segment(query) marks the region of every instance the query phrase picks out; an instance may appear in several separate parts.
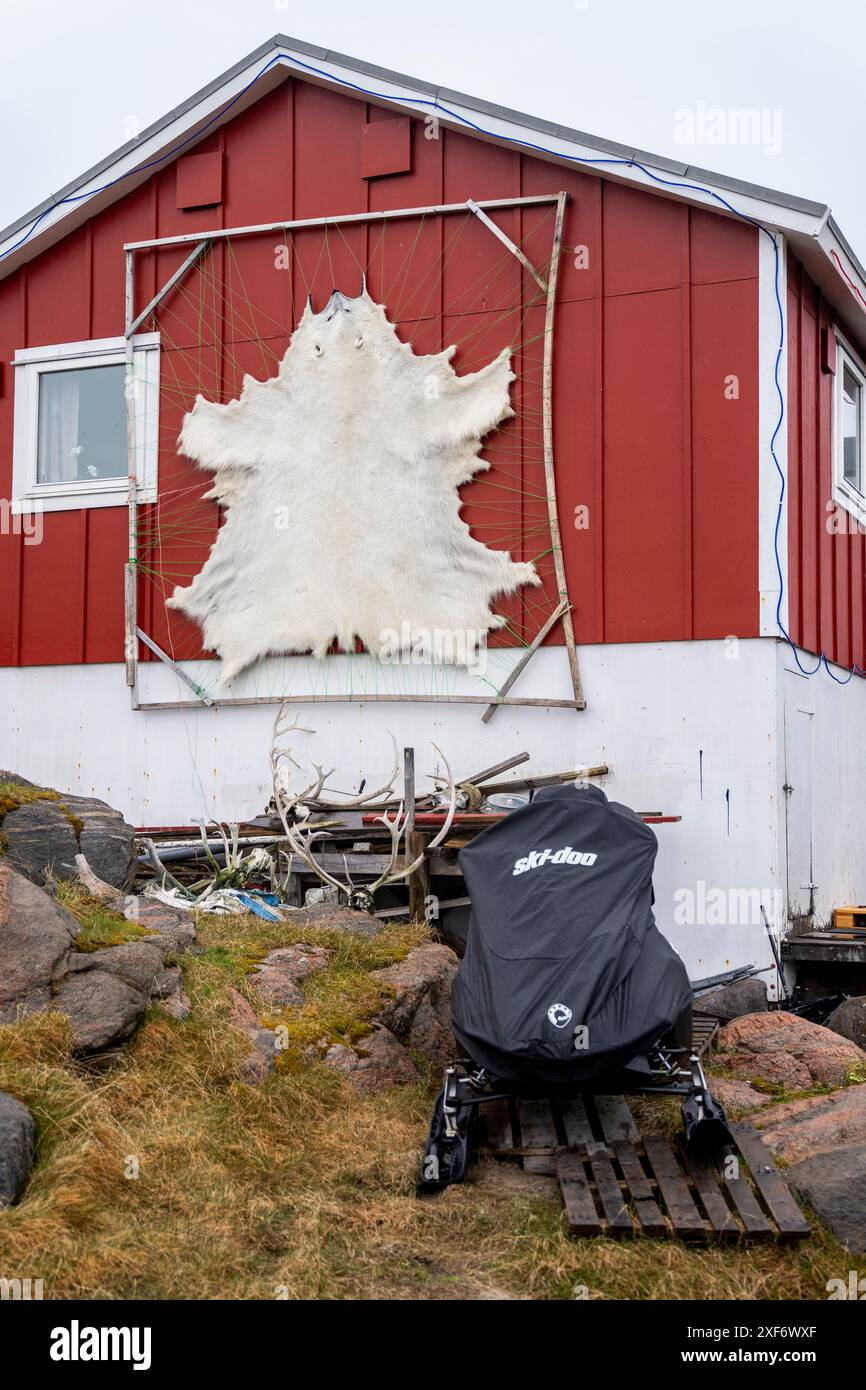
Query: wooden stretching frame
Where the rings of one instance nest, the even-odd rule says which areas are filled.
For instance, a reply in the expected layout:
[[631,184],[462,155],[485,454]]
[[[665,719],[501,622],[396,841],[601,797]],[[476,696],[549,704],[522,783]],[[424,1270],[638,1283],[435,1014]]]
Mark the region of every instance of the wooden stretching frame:
[[[552,194],[437,205],[278,222],[125,243],[125,328],[127,375],[128,555],[124,574],[125,620],[125,672],[133,710],[149,710],[292,703],[442,703],[486,706],[482,719],[487,723],[501,705],[585,709],[566,578],[557,505],[553,441],[552,387],[555,302],[567,193]],[[542,376],[542,418],[546,499],[559,603],[531,643],[526,647],[496,696],[472,695],[340,694],[211,698],[138,624],[138,483],[135,438],[135,400],[129,385],[133,376],[135,334],[215,241],[278,232],[468,212],[472,214],[516,257],[546,296]],[[558,620],[562,622],[574,698],[509,697],[508,692]],[[555,206],[553,245],[546,280],[523,252],[488,215],[493,211],[542,205]],[[136,251],[190,245],[189,254],[143,310],[135,312],[134,275]],[[192,690],[193,700],[141,702],[138,697],[138,644],[140,640]]]

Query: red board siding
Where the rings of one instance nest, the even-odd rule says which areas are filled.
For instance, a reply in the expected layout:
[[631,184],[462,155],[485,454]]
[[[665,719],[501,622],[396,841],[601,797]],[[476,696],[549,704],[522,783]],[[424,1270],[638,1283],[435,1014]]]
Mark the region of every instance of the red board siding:
[[[219,207],[179,210],[175,167],[168,167],[0,285],[0,361],[7,365],[18,348],[122,333],[123,242],[204,229],[348,212],[564,191],[569,193],[554,349],[554,431],[563,543],[578,642],[671,640],[757,634],[757,244],[755,230],[719,216],[442,129],[428,140],[423,121],[410,121],[410,170],[364,179],[363,130],[394,115],[353,97],[291,79],[197,146],[197,153],[221,156],[224,179]],[[237,392],[242,371],[270,375],[311,287],[318,307],[335,282],[355,293],[365,264],[372,295],[384,295],[405,339],[424,352],[461,338],[457,370],[476,369],[507,341],[516,342],[516,403],[528,402],[540,374],[544,319],[537,308],[504,318],[500,306],[529,294],[515,262],[481,225],[467,218],[458,242],[447,219],[413,219],[401,224],[349,228],[329,236],[323,257],[321,232],[298,235],[291,272],[274,278],[273,259],[250,241],[215,247],[200,304],[177,293],[162,320],[161,495],[200,487],[201,475],[174,451],[185,401],[196,388],[226,400]],[[0,664],[121,661],[126,508],[46,515],[44,545],[30,548],[15,534],[0,534]],[[494,443],[517,458],[521,488],[500,501],[492,524],[490,475],[465,488],[465,515],[479,538],[531,559],[526,491],[543,496],[540,425],[528,409]],[[219,521],[216,508],[193,497],[184,535],[162,534],[157,565],[170,587],[201,566]],[[173,615],[169,629],[157,585],[141,585],[142,618],[156,639],[185,657],[197,651],[198,632]],[[497,221],[541,267],[549,257],[552,220],[549,208],[498,213]],[[136,299],[142,305],[181,262],[181,250],[136,257]],[[849,565],[826,572],[809,623],[832,622],[833,595],[862,575],[862,545]],[[0,404],[0,497],[11,493],[12,371],[6,366]],[[237,312],[227,330],[226,300],[264,305],[270,318],[267,341]],[[537,627],[537,595],[501,606],[510,618]],[[548,595],[553,593],[550,555],[538,562]],[[725,378],[738,377],[739,399],[725,399]],[[577,508],[588,508],[588,526],[575,527]],[[189,348],[203,342],[208,348],[194,360]]]
[[833,330],[834,314],[802,266],[793,256],[789,256],[787,309],[788,323],[788,530],[789,534],[788,621],[791,638],[805,649],[845,666],[866,666],[866,630],[864,626],[864,537],[853,518],[842,512],[843,528],[828,527],[828,508],[832,507],[833,373],[822,371],[822,336]]

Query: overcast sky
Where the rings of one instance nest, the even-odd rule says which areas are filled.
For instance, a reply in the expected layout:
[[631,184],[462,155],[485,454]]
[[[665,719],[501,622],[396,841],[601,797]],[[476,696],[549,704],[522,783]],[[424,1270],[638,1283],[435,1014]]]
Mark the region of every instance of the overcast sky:
[[[0,171],[0,226],[5,226],[125,141],[134,121],[142,129],[276,32],[283,33],[628,144],[828,203],[862,260],[866,260],[866,161],[859,150],[866,71],[866,6],[851,0],[724,0],[393,0],[136,0],[0,0]],[[730,112],[755,111],[746,131]]]

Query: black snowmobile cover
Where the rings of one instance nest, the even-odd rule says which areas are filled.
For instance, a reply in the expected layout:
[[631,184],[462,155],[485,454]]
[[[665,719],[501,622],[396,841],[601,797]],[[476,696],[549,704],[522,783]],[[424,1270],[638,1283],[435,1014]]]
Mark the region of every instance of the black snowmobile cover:
[[454,1035],[465,1054],[499,1081],[532,1091],[534,1085],[577,1086],[623,1066],[656,1044],[691,1003],[692,993],[684,963],[656,927],[652,909],[652,872],[657,850],[656,835],[631,808],[609,801],[601,788],[566,784],[540,790],[532,801],[477,837],[459,856],[473,905],[465,955],[453,986]]

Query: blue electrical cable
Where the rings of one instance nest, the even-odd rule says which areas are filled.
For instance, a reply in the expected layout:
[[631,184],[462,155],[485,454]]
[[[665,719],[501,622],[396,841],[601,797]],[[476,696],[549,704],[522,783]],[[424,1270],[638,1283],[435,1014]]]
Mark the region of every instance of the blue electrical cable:
[[[798,647],[783,624],[781,615],[784,596],[784,578],[779,548],[779,538],[786,488],[785,476],[776,453],[776,441],[785,420],[785,404],[779,378],[779,369],[784,349],[784,317],[779,288],[779,248],[775,236],[757,220],[744,213],[715,190],[699,184],[663,177],[635,159],[608,157],[582,157],[554,150],[539,143],[509,137],[507,143],[576,164],[622,166],[637,169],[657,185],[703,194],[769,238],[774,251],[774,293],[779,319],[779,339],[774,366],[774,384],[779,402],[779,416],[770,439],[770,453],[779,476],[780,490],[774,533],[774,555],[779,583],[779,595],[776,608],[777,627],[791,649],[798,668],[803,675],[811,677],[822,667],[837,684],[847,685],[855,674],[865,675],[866,671],[855,662],[844,679],[834,674],[823,650],[810,670],[801,663]],[[225,116],[274,64],[288,64],[373,99],[405,102],[418,106],[428,106],[480,134],[495,138],[504,138],[440,104],[436,99],[422,99],[412,95],[396,96],[370,89],[287,55],[278,54],[269,60],[240,92],[199,129],[164,155],[138,166],[130,172],[85,193],[66,195],[36,217],[23,236],[0,256],[0,261],[12,254],[29,240],[44,220],[56,207],[90,198],[136,175],[158,167],[173,158],[190,143],[199,141],[204,133]]]

